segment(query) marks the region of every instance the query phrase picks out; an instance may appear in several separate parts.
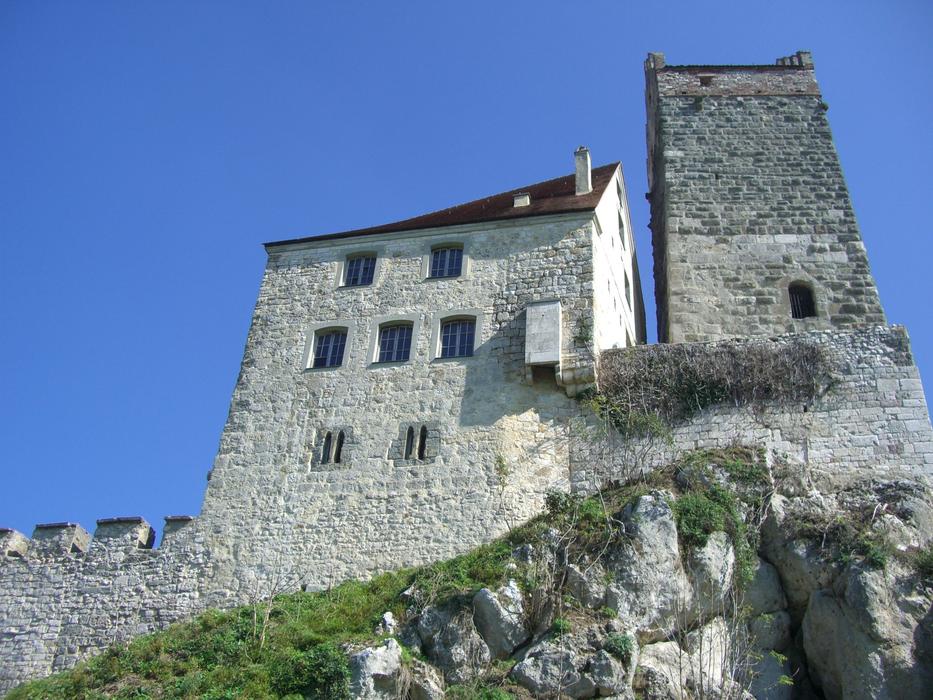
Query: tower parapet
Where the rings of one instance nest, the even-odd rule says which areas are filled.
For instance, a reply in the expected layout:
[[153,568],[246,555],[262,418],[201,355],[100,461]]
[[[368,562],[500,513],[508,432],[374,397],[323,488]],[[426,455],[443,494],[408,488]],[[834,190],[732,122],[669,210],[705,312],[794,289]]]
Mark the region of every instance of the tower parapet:
[[885,320],[833,141],[809,52],[800,51],[771,65],[668,66],[662,54],[650,54],[646,62],[648,163],[659,338],[662,342],[685,342],[846,327]]

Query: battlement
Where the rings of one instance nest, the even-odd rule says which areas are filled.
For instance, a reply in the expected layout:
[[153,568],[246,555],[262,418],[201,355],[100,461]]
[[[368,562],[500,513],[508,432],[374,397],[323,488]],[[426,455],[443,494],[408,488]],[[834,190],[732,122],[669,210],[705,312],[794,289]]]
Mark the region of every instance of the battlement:
[[796,95],[819,96],[820,92],[815,77],[812,56],[809,51],[799,51],[790,56],[778,58],[774,64],[752,65],[667,65],[662,53],[650,53],[645,63],[645,67],[649,96],[654,92],[656,96],[759,96]]
[[[27,559],[35,557],[45,560],[64,557],[69,558],[77,555],[92,556],[98,551],[109,552],[125,550],[153,550],[157,531],[141,516],[122,516],[97,520],[93,536],[79,524],[70,522],[41,523],[36,525],[31,538],[16,530],[8,528],[0,528],[0,563],[5,559]],[[182,515],[166,515],[163,536],[159,550],[172,547],[180,533],[197,520],[194,516]]]

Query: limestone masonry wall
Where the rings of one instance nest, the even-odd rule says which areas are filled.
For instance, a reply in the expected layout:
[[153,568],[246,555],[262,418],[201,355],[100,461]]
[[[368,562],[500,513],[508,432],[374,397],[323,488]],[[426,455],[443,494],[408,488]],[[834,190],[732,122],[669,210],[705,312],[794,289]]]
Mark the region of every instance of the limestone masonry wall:
[[[816,88],[812,66],[698,67],[659,67],[656,54],[647,61],[648,94],[649,175],[659,339],[663,342],[693,342],[729,337],[777,334],[866,323],[881,323],[885,320],[826,117],[826,108]],[[792,319],[788,288],[792,282],[802,282],[815,292],[816,317]]]
[[759,406],[716,405],[674,426],[670,446],[661,441],[634,441],[623,449],[606,451],[604,439],[593,439],[593,432],[578,421],[571,450],[572,481],[576,490],[589,490],[630,471],[632,467],[648,469],[670,463],[686,451],[738,443],[761,445],[773,455],[786,456],[809,467],[813,486],[843,486],[871,475],[879,478],[909,476],[930,479],[933,475],[933,432],[919,374],[911,354],[908,336],[904,327],[876,325],[841,331],[816,331],[770,338],[725,340],[717,343],[740,349],[756,345],[785,346],[801,341],[823,346],[833,367],[834,381],[824,395],[806,404],[767,403]]

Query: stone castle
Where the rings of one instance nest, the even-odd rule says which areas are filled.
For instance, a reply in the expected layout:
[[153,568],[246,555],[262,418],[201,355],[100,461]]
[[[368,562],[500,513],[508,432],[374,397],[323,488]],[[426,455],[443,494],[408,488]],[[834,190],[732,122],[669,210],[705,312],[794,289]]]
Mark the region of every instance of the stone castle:
[[[587,148],[574,152],[574,173],[394,224],[266,244],[268,260],[233,397],[200,516],[167,516],[159,548],[150,525],[140,518],[99,519],[93,538],[77,523],[39,524],[30,538],[11,530],[0,530],[0,693],[25,680],[65,669],[113,642],[160,628],[206,609],[247,603],[282,587],[320,589],[349,578],[450,557],[502,534],[508,526],[538,513],[549,489],[591,489],[602,478],[580,433],[583,411],[574,396],[598,382],[601,352],[645,343],[645,320],[625,184],[620,163],[593,168]],[[832,390],[812,405],[773,404],[752,415],[736,406],[716,406],[673,428],[674,440],[658,461],[692,448],[729,444],[739,437],[806,464],[814,481],[843,482],[870,472],[927,478],[933,470],[933,431],[904,328],[887,326],[832,139],[809,53],[800,52],[769,66],[667,66],[661,53],[646,61],[648,170],[659,339],[667,343],[726,343],[741,349],[805,338],[834,356],[840,377]]]

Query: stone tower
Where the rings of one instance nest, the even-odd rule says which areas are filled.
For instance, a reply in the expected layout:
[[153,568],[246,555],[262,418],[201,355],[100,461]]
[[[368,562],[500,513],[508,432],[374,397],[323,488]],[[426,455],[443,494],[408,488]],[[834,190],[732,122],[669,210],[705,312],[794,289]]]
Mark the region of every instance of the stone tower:
[[664,342],[696,342],[736,336],[769,335],[885,321],[832,137],[809,52],[799,52],[772,65],[735,66],[665,65],[664,54],[651,53],[646,62],[648,169],[659,341]]

